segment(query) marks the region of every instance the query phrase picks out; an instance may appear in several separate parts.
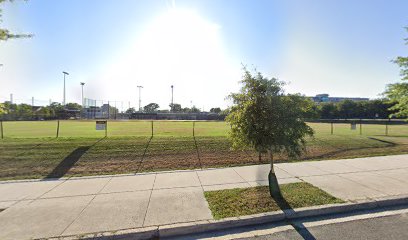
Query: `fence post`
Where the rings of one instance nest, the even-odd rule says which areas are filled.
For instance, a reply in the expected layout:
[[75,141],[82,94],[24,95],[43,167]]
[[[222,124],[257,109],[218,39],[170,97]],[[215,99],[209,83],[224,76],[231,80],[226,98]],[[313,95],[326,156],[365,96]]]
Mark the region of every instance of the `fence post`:
[[57,127],[56,138],[60,137],[59,136],[59,132],[60,122],[61,121],[57,120]]
[[195,121],[193,121],[193,137],[195,137]]
[[331,122],[331,135],[333,135],[333,122]]
[[[385,126],[386,124],[385,135],[388,136],[388,122],[390,121],[386,121]],[[390,120],[390,119],[389,118],[389,120]]]
[[108,125],[108,121],[106,121],[105,132],[105,137],[107,137]]
[[360,119],[360,135],[362,135],[362,119]]
[[4,137],[3,132],[3,120],[1,120],[0,123],[0,127],[1,131],[0,129],[1,133],[1,139],[5,138]]
[[151,137],[153,137],[154,133],[153,121],[151,121]]

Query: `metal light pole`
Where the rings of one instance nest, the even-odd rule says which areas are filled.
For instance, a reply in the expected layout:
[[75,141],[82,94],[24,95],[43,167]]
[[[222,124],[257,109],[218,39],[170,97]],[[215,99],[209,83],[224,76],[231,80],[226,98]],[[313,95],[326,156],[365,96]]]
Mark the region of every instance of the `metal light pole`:
[[68,75],[69,75],[69,73],[64,71],[62,72],[64,76],[64,80],[63,93],[63,106],[65,106],[66,102],[66,96],[65,81],[65,76]]
[[84,94],[83,90],[85,83],[84,82],[80,82],[81,88],[82,88],[81,91],[82,91],[81,94],[82,103],[82,107],[84,107],[85,103],[84,105]]
[[139,89],[139,112],[142,111],[141,106],[141,88],[142,90],[143,86],[137,86]]
[[174,87],[175,86],[171,85],[171,95],[172,93],[171,100],[171,105],[173,105],[174,104],[173,99],[173,91]]

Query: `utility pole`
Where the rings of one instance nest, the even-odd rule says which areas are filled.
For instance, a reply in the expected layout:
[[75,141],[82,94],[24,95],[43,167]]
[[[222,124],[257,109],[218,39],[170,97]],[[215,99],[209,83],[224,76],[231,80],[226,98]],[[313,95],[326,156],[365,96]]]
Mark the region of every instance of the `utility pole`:
[[13,94],[11,92],[10,97],[10,103],[13,104]]
[[66,102],[66,95],[65,80],[65,76],[68,75],[69,75],[69,73],[64,71],[63,72],[64,79],[63,94],[63,106],[65,106]]
[[84,93],[83,89],[85,84],[84,82],[80,82],[81,88],[82,88],[81,91],[82,91],[81,94],[82,106],[83,108],[85,104],[84,103]]
[[141,112],[142,111],[141,106],[141,89],[144,87],[142,86],[137,86],[139,89],[139,112]]

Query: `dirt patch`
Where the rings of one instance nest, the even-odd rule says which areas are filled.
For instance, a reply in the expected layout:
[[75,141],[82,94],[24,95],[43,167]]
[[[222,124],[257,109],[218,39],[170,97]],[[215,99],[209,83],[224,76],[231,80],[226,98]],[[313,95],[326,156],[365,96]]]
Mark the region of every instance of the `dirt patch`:
[[[26,139],[2,141],[0,145],[0,179],[44,178],[54,172],[53,176],[76,176],[142,172],[151,171],[221,167],[269,163],[267,156],[263,154],[260,161],[257,151],[249,150],[231,150],[231,144],[226,137],[198,137],[194,143],[194,137],[153,137],[149,143],[149,137],[139,138],[117,138],[113,137],[101,139],[60,139],[56,140]],[[307,152],[302,155],[300,159],[289,159],[285,154],[275,155],[276,162],[283,162],[303,160],[326,159],[336,159],[408,153],[408,144],[399,144],[403,141],[399,138],[394,142],[394,138],[381,138],[380,141],[363,137],[326,136],[310,140],[307,147]],[[77,154],[78,150],[83,148],[87,149]],[[388,144],[392,142],[396,144]]]

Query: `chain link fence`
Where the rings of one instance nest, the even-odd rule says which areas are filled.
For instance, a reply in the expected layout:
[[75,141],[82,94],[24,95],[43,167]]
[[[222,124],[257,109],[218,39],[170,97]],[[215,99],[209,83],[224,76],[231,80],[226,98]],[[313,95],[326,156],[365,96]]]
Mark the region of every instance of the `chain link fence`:
[[[229,129],[228,123],[221,121],[155,121],[133,120],[107,120],[107,136],[121,137],[144,136],[183,137],[193,136],[193,133],[200,136],[227,136]],[[32,138],[59,137],[100,137],[105,136],[105,131],[100,131],[96,130],[96,120],[54,120],[50,121],[0,121],[0,132],[2,138]],[[402,121],[378,120],[374,122],[361,120],[348,122],[342,121],[309,122],[309,124],[315,131],[316,135],[345,135],[384,136],[404,136],[408,137],[408,124]]]

